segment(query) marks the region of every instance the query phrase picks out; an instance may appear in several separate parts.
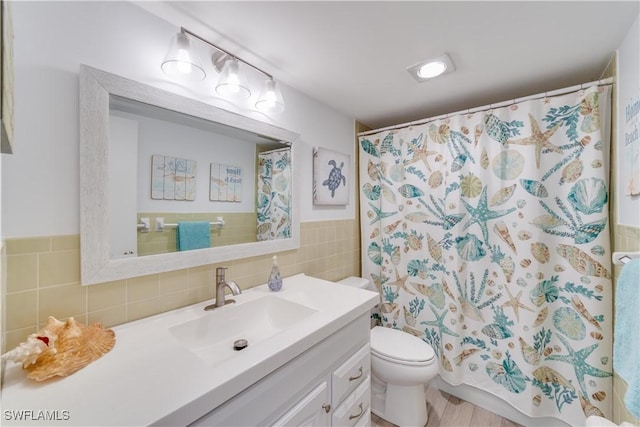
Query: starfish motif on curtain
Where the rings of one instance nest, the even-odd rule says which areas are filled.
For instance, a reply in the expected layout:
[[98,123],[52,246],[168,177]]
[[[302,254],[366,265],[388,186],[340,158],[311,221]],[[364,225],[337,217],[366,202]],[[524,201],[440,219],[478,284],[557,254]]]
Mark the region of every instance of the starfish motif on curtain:
[[408,278],[408,274],[404,275],[405,276],[400,277],[397,266],[395,270],[396,280],[388,283],[386,284],[397,286],[408,292],[409,294],[414,295],[415,295],[415,293],[410,291],[406,285],[406,282]]
[[394,215],[398,213],[397,211],[389,212],[384,212],[379,208],[378,208],[371,203],[369,203],[369,204],[372,209],[372,211],[367,212],[367,214],[371,219],[373,217],[372,222],[371,220],[370,225],[374,224],[374,223],[383,219]]
[[504,287],[509,297],[509,300],[501,305],[502,307],[509,306],[513,309],[516,316],[517,321],[519,322],[519,309],[521,308],[534,313],[534,310],[526,306],[520,302],[520,300],[523,291],[521,289],[517,294],[515,298],[509,290],[508,285],[507,287],[506,283]]
[[540,158],[543,149],[562,154],[562,151],[559,147],[555,146],[549,142],[550,137],[556,132],[560,125],[560,123],[558,123],[551,128],[544,132],[541,132],[538,124],[533,116],[529,113],[529,117],[531,125],[531,136],[515,140],[508,140],[506,144],[527,145],[535,145],[535,156],[537,169],[540,169]]
[[409,161],[405,162],[405,166],[421,161],[423,162],[427,170],[430,172],[432,171],[428,162],[428,156],[435,155],[439,153],[435,151],[427,151],[427,145],[426,140],[419,146],[413,142],[407,142],[407,144],[411,149],[413,153],[413,157]]
[[567,349],[568,353],[567,355],[557,355],[553,354],[545,358],[545,360],[555,360],[564,362],[572,365],[577,379],[583,395],[588,402],[588,393],[585,386],[584,379],[585,375],[601,378],[612,376],[610,372],[603,371],[588,364],[586,360],[599,345],[600,344],[594,344],[588,347],[586,347],[576,352],[569,344],[561,334],[555,334],[562,342]]
[[[445,309],[441,314],[438,314],[432,306],[429,306],[431,310],[434,314],[436,316],[436,320],[428,321],[422,321],[421,324],[429,326],[433,326],[438,328],[440,332],[440,337],[442,337],[442,334],[445,333],[451,336],[456,337],[460,336],[454,332],[444,325],[445,317],[449,310]],[[439,339],[442,341],[442,338]]]
[[487,223],[489,221],[506,215],[516,210],[516,207],[505,210],[489,210],[487,202],[487,186],[485,186],[482,191],[479,201],[476,207],[473,207],[463,199],[460,199],[471,217],[471,219],[464,225],[463,230],[465,230],[474,223],[477,223],[481,229],[485,244],[490,248]]

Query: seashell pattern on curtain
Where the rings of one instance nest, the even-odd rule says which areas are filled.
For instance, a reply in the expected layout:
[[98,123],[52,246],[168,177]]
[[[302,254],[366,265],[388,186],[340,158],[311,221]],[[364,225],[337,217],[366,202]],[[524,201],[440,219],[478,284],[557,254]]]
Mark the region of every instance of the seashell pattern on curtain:
[[261,153],[258,154],[257,193],[257,241],[291,238],[291,195],[292,189],[291,152],[289,148],[285,148]]
[[498,109],[462,115],[359,137],[363,274],[374,282],[382,297],[377,320],[384,326],[403,330],[430,343],[439,358],[441,378],[454,385],[467,384],[492,393],[530,417],[554,417],[572,425],[582,425],[589,414],[612,417],[612,301],[608,211],[608,170],[610,86],[596,86],[566,95],[528,101]]

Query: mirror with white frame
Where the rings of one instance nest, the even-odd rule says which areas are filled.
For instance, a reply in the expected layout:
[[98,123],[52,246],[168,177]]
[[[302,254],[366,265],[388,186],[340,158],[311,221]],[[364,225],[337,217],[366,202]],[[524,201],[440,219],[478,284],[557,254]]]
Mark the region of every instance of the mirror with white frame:
[[[81,283],[87,285],[296,249],[300,243],[298,214],[295,158],[297,134],[288,130],[87,66],[80,67],[80,191]],[[273,231],[243,242],[229,235],[224,243],[218,242],[233,218],[260,218],[260,213],[255,211],[256,200],[260,202],[258,179],[263,177],[256,171],[262,159],[256,161],[256,154],[265,152],[283,152],[291,166],[289,194],[284,195],[290,208],[287,218],[286,233],[278,236]],[[182,197],[167,203],[162,195],[153,200],[152,158],[169,159],[175,157],[197,158],[201,189],[192,189],[203,202],[199,205]],[[140,236],[175,235],[175,219],[191,218],[208,221],[212,216],[211,237],[213,247],[166,253],[141,251]],[[144,130],[140,128],[141,133],[155,132],[155,138],[162,132],[181,136],[200,133],[203,141],[216,140],[224,145],[213,147],[211,152],[183,149],[184,137],[175,143],[181,147],[173,149],[167,141],[163,147],[148,147],[144,155],[138,155],[138,126],[146,126],[143,122],[157,122],[163,126],[179,126],[173,130]],[[218,199],[209,181],[214,179],[214,165],[232,165],[243,171],[240,196]],[[140,204],[155,202],[164,208],[143,209]],[[139,172],[140,165],[149,169]]]

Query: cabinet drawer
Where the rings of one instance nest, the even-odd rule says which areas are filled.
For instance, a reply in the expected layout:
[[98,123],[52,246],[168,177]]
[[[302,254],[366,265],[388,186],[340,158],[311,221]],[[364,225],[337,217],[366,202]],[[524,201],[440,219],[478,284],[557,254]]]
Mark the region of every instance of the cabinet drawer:
[[370,373],[370,351],[369,344],[366,344],[333,372],[332,379],[332,394],[334,403],[338,403],[361,383]]
[[352,427],[371,427],[371,412],[370,408],[365,411],[365,412],[357,421],[355,425]]
[[370,404],[371,393],[370,392],[370,378],[368,375],[360,384],[353,393],[348,396],[344,401],[334,412],[332,416],[332,425],[337,426],[355,426],[359,421],[368,411]]

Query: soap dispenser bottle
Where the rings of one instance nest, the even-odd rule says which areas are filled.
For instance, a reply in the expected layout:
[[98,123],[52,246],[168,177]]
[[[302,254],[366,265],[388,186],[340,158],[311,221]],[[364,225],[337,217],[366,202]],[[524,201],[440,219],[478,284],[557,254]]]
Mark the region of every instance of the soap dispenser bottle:
[[273,259],[273,263],[271,271],[268,280],[268,286],[271,291],[279,291],[282,287],[282,280],[279,269],[277,261],[277,255],[274,255],[272,259]]

